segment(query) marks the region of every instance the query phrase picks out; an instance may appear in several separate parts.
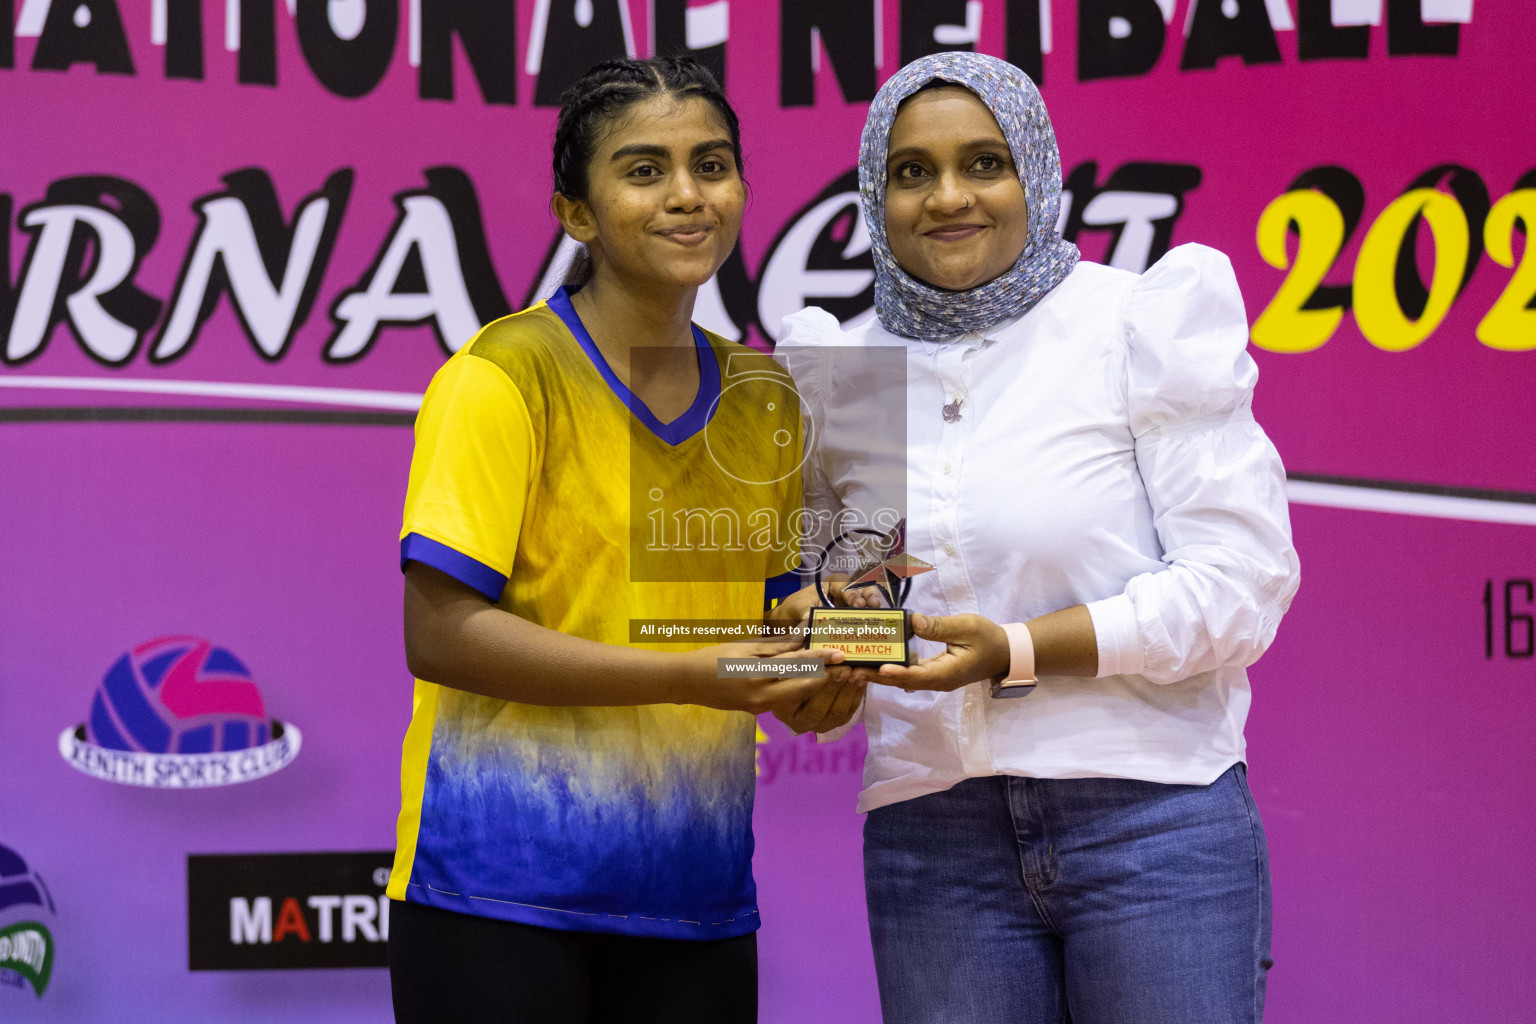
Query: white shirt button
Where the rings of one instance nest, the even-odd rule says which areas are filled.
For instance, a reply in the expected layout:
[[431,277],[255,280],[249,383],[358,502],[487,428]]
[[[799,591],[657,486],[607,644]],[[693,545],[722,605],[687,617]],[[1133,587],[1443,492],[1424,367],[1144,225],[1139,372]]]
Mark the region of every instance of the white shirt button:
[[944,551],[947,556],[954,556],[954,548],[952,543],[945,542]]
[[943,466],[943,473],[947,475],[951,473],[952,469],[952,465],[951,462],[946,461]]

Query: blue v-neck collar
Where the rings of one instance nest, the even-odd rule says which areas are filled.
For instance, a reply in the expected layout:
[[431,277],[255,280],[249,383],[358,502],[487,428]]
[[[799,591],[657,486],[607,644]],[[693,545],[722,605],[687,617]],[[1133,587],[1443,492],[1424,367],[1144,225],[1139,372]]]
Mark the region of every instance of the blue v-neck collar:
[[563,321],[615,395],[655,436],[673,446],[679,445],[702,430],[707,424],[720,396],[720,370],[712,347],[703,333],[695,324],[692,328],[699,368],[699,387],[695,400],[683,414],[669,423],[659,421],[644,402],[636,396],[620,381],[591,337],[571,303],[571,291],[563,285],[547,300],[547,304]]

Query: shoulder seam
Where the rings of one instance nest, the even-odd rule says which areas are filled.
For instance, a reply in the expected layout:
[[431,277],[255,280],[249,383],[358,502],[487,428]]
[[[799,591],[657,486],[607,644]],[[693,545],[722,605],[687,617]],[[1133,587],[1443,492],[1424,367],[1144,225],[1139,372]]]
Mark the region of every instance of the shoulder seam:
[[518,395],[519,399],[526,407],[526,401],[523,397],[521,388],[510,372],[503,366],[495,360],[470,350],[463,354],[468,358],[473,358],[486,363],[495,368]]
[[1076,266],[1094,273],[1105,272],[1107,276],[1118,279],[1128,279],[1137,280],[1141,275],[1133,271],[1094,261],[1086,260],[1080,260]]
[[475,351],[476,348],[488,330],[504,321],[509,321],[536,312],[541,309],[548,309],[546,302],[542,301],[534,305],[499,318],[483,325],[456,355],[462,355],[478,358],[497,366],[516,387],[516,383],[506,369],[494,360]]
[[497,318],[481,326],[467,344],[471,345],[476,341],[490,328],[505,321],[514,320],[529,314],[537,312],[541,309],[548,309],[547,303],[543,300],[533,305]]

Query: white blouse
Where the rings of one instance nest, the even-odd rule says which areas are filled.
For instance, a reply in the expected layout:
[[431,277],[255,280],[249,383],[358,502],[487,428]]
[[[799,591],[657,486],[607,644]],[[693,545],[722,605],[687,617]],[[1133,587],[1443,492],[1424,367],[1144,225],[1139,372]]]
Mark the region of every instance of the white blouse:
[[[899,479],[904,454],[907,550],[937,568],[914,579],[907,608],[930,615],[977,612],[998,623],[1019,622],[1076,604],[1087,604],[1098,639],[1098,678],[1047,677],[1025,698],[993,699],[985,680],[948,693],[871,685],[861,713],[870,740],[859,812],[948,788],[968,777],[1004,774],[1045,778],[1124,777],[1167,783],[1208,784],[1245,756],[1243,729],[1251,698],[1246,669],[1267,649],[1299,583],[1279,456],[1250,412],[1257,368],[1247,353],[1248,321],[1228,258],[1208,247],[1184,244],[1140,276],[1085,261],[1029,313],[994,329],[935,343],[892,336],[873,319],[845,333],[831,315],[814,307],[786,318],[777,350],[801,389],[813,445],[804,469],[807,504],[828,511],[872,508],[890,502],[874,481]],[[891,390],[839,378],[836,347],[905,349],[905,453],[875,437],[889,419]],[[934,654],[941,646],[919,640],[915,653]]]

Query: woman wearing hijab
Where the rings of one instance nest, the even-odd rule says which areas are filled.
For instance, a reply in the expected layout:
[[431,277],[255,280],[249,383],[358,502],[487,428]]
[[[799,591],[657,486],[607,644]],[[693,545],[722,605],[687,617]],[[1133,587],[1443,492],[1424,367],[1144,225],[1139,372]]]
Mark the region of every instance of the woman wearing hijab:
[[[795,372],[818,440],[806,467],[807,500],[824,512],[871,512],[868,478],[890,474],[867,433],[879,407],[905,409],[906,550],[935,565],[910,591],[921,661],[873,672],[861,711],[870,742],[862,796],[868,907],[884,1018],[889,1024],[1072,1021],[1076,1024],[1209,1024],[1260,1020],[1270,955],[1270,891],[1265,837],[1246,779],[1243,727],[1251,697],[1245,669],[1266,650],[1299,583],[1278,456],[1249,409],[1258,371],[1248,355],[1245,310],[1228,259],[1206,246],[1178,246],[1142,276],[1082,261],[1057,230],[1062,177],[1054,132],[1036,88],[1016,67],[976,53],[945,53],[910,63],[878,92],[862,137],[859,188],[876,264],[876,319],[847,333],[818,308],[789,316],[779,348]],[[905,355],[905,395],[852,410],[833,359],[892,347]],[[821,693],[788,719],[796,729],[832,730],[851,702]]]

